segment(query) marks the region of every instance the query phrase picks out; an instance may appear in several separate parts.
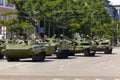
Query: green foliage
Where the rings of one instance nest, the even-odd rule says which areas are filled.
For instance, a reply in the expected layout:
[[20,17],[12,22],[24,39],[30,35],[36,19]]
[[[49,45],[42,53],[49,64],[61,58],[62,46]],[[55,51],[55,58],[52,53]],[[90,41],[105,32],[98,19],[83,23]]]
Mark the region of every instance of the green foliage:
[[7,27],[15,25],[18,21],[17,19],[13,19],[9,21],[0,20],[0,23],[5,26]]
[[28,29],[31,25],[30,23],[25,22],[21,22],[19,25],[20,27],[24,29]]
[[[53,24],[63,26],[66,26],[70,32],[78,32],[81,34],[88,35],[97,36],[101,37],[105,36],[112,39],[114,34],[115,35],[118,35],[119,31],[116,32],[116,30],[114,27],[117,25],[112,25],[116,23],[112,23],[112,19],[107,10],[105,6],[105,1],[101,0],[10,0],[8,1],[16,5],[16,9],[18,10],[18,18],[20,22],[25,22],[19,25],[21,26],[21,27],[26,29],[29,27],[30,23],[35,27],[37,26],[37,21],[39,20],[43,21],[44,20]],[[51,25],[53,26],[55,25]],[[58,30],[57,28],[56,30]],[[119,36],[115,36],[117,37]],[[28,23],[25,23],[26,22]]]
[[11,11],[9,12],[5,12],[1,14],[1,16],[5,16],[12,15],[16,15],[18,13],[15,11]]

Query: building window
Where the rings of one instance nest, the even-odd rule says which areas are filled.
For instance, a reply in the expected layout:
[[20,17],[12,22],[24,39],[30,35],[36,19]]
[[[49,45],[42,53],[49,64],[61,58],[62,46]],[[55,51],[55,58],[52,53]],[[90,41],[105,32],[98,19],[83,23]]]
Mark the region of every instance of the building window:
[[3,5],[3,0],[0,0],[0,5]]
[[3,20],[3,16],[0,16],[0,20]]
[[8,20],[9,16],[6,16],[6,21],[10,20],[9,19]]
[[10,15],[9,17],[10,21],[12,19],[12,15]]

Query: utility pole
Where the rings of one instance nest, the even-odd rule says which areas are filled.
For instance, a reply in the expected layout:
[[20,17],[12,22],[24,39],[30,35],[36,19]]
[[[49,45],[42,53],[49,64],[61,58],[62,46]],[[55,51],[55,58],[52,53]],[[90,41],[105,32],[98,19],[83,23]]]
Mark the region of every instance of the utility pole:
[[[91,21],[92,23],[92,19],[94,15],[98,10],[96,10],[92,12],[91,15]],[[90,31],[91,36],[92,34],[92,32]],[[91,27],[92,29],[92,26]]]

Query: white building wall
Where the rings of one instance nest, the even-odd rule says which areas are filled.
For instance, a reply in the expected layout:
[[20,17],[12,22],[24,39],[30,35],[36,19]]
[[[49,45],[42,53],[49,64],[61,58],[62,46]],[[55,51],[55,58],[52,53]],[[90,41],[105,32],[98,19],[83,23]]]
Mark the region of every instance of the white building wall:
[[117,19],[120,20],[120,4],[119,6],[115,6],[115,7],[117,11]]
[[6,8],[15,9],[15,8],[14,4],[13,6],[9,6],[8,3],[8,1],[6,0],[0,0],[0,7],[2,8]]

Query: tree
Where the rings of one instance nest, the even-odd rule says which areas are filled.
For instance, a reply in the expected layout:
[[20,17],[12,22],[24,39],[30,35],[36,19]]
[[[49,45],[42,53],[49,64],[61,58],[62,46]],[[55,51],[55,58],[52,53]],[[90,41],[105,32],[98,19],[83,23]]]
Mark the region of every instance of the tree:
[[[16,5],[16,9],[18,10],[18,18],[20,22],[25,22],[32,23],[32,24],[35,28],[38,24],[39,20],[49,22],[52,24],[54,24],[59,27],[60,25],[61,27],[63,26],[67,27],[67,31],[74,32],[79,32],[80,34],[89,35],[95,36],[96,35],[101,37],[107,35],[112,37],[111,33],[110,35],[109,32],[110,31],[114,31],[113,28],[113,26],[111,26],[112,19],[107,10],[105,7],[106,2],[101,0],[8,0],[10,1],[14,4]],[[105,31],[106,30],[108,31]]]

